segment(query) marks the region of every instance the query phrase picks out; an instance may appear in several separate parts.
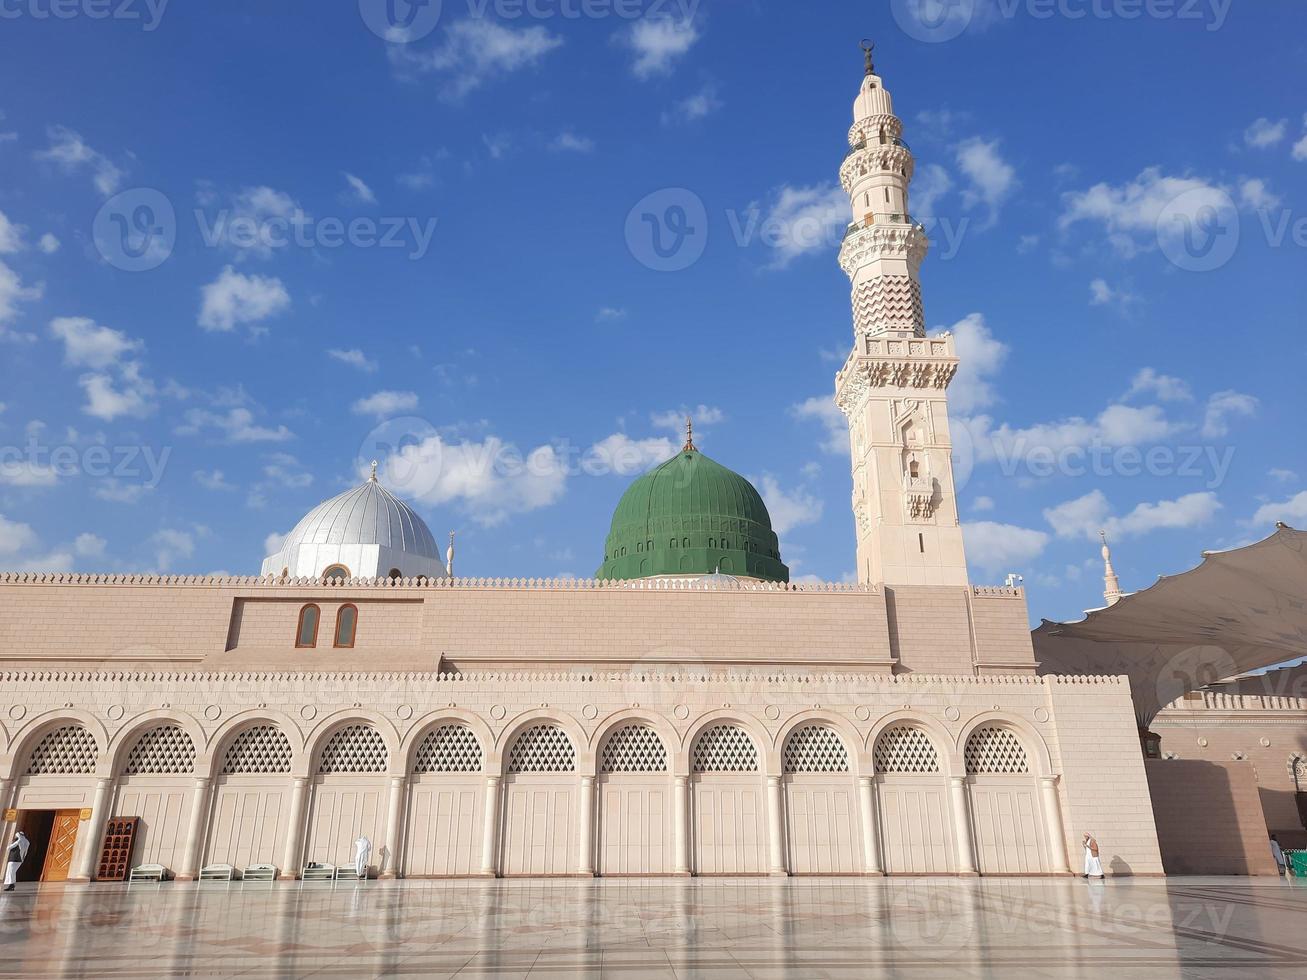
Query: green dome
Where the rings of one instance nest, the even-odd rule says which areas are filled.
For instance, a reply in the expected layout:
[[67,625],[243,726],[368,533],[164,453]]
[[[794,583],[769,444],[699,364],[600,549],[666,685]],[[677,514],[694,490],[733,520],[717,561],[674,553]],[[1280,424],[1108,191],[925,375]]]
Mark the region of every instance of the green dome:
[[605,559],[596,577],[621,580],[664,575],[707,575],[715,572],[781,582],[789,581],[789,570],[780,560],[778,540],[761,496],[749,481],[690,447],[633,481],[617,505],[605,546]]

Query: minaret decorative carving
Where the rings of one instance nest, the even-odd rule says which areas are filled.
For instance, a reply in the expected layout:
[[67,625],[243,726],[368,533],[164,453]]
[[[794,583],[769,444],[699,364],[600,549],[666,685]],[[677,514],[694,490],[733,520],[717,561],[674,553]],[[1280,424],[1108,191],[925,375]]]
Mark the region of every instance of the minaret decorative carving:
[[866,74],[855,102],[848,152],[839,170],[841,185],[850,198],[852,220],[843,239],[838,260],[851,281],[854,350],[836,377],[836,403],[849,420],[859,581],[874,584],[966,585],[968,580],[953,479],[946,391],[959,365],[951,335],[927,337],[919,273],[930,244],[924,229],[909,213],[909,190],[915,162],[890,96],[874,66],[871,41],[863,41]]

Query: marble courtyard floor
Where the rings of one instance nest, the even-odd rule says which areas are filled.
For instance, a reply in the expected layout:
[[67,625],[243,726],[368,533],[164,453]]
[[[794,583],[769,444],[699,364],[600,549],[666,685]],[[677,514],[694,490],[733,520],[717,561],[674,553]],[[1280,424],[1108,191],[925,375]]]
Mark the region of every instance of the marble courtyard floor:
[[0,977],[247,977],[646,977],[969,977],[1266,978],[1307,977],[1307,881],[1248,878],[1118,879],[1100,883],[1073,879],[796,879],[417,881],[325,884],[22,886],[0,897]]

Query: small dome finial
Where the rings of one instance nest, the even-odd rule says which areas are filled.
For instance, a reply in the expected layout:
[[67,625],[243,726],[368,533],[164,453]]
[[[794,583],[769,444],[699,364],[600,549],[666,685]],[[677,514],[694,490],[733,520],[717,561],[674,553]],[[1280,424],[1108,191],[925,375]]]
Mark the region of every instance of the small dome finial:
[[369,481],[375,483],[377,480],[378,461],[374,459],[371,462],[371,471]]
[[873,63],[874,42],[869,39],[863,39],[861,42],[861,48],[864,54],[865,64],[865,75],[870,76],[875,74],[874,61]]
[[692,418],[687,415],[686,422],[686,441],[682,452],[697,452],[697,449],[693,442]]

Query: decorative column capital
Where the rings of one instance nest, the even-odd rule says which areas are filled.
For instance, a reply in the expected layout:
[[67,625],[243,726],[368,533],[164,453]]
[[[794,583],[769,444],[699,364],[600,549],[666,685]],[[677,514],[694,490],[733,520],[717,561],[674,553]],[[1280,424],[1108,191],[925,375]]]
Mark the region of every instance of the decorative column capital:
[[495,774],[487,774],[486,777],[487,783],[492,786],[498,786],[502,780],[502,776]]
[[1061,779],[1060,774],[1052,774],[1048,775],[1041,775],[1038,777],[1041,784],[1050,787],[1055,787]]

